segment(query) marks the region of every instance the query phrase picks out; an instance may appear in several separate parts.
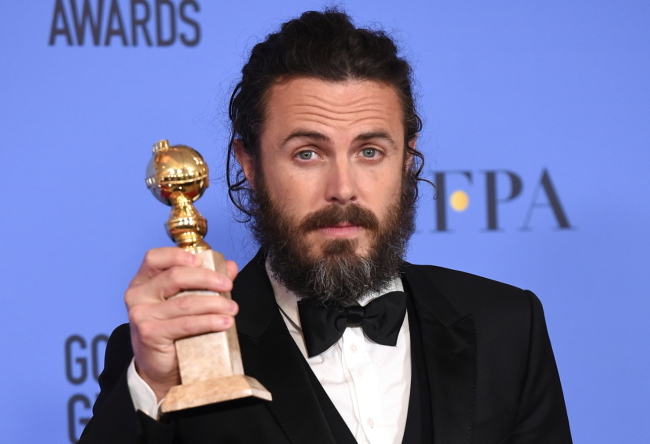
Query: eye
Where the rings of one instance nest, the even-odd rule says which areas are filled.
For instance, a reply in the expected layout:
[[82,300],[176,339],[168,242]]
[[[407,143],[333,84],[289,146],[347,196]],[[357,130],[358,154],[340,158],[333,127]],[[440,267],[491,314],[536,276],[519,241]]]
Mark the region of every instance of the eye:
[[302,160],[310,160],[312,159],[314,155],[314,151],[300,151],[297,156]]
[[377,156],[377,149],[373,148],[365,148],[361,151],[361,155],[366,158],[373,158]]

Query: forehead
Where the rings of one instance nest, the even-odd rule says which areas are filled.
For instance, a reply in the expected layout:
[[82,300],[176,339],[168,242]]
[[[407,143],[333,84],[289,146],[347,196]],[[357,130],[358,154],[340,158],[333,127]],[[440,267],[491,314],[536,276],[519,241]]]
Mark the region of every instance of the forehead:
[[392,133],[397,139],[401,139],[404,131],[401,102],[397,93],[392,86],[372,80],[325,81],[320,79],[305,77],[299,77],[274,84],[270,89],[267,97],[264,130],[265,135],[272,135],[301,128],[326,132],[349,133],[371,130],[382,130]]

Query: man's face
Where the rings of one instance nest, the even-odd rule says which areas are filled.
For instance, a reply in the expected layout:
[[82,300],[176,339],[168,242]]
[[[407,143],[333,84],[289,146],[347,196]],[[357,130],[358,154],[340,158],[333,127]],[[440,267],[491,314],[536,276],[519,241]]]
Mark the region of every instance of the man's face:
[[[299,256],[309,264],[334,258],[352,260],[343,267],[354,267],[358,260],[376,259],[378,251],[383,248],[383,255],[402,255],[403,247],[395,245],[392,252],[379,242],[395,242],[390,233],[398,235],[405,230],[400,225],[400,216],[405,163],[404,130],[400,100],[392,87],[372,81],[327,82],[311,78],[296,78],[273,86],[269,92],[263,129],[260,138],[260,157],[257,171],[251,160],[240,155],[246,176],[256,189],[261,211],[256,215],[258,230],[276,232],[270,236],[272,244],[290,244],[285,256]],[[286,258],[280,268],[300,269],[296,264],[286,263],[292,258]],[[307,276],[296,276],[297,281],[315,279]],[[348,276],[340,278],[346,282],[356,278]],[[373,289],[362,282],[357,287]],[[390,267],[395,268],[396,261],[393,256]],[[329,275],[339,273],[328,268]],[[280,270],[279,274],[286,274],[288,270]],[[390,270],[391,278],[396,270]]]

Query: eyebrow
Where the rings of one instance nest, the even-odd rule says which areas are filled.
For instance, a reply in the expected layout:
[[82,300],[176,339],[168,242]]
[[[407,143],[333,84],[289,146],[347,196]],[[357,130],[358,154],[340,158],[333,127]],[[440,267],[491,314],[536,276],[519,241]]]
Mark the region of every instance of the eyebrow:
[[[326,135],[317,131],[305,130],[300,130],[300,129],[293,132],[281,142],[280,147],[284,147],[289,142],[294,139],[303,138],[326,142],[330,142],[332,140]],[[380,139],[389,143],[393,148],[397,149],[397,143],[390,137],[388,133],[382,130],[378,130],[360,134],[356,138],[355,136],[354,142],[361,142],[376,139]]]
[[294,139],[303,138],[317,140],[326,142],[330,142],[330,138],[324,134],[316,131],[300,130],[300,129],[293,132],[286,138],[281,142],[280,147],[284,147],[287,143]]
[[388,133],[382,130],[378,131],[374,131],[366,133],[363,133],[357,136],[354,140],[354,142],[368,141],[375,139],[380,139],[385,141],[389,143],[391,147],[397,149],[397,143],[392,139]]

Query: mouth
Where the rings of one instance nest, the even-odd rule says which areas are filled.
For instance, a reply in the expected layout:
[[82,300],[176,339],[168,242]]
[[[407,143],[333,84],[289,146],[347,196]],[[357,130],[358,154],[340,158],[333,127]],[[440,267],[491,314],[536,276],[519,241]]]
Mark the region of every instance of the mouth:
[[355,236],[364,228],[360,225],[356,225],[346,221],[337,224],[324,226],[318,228],[318,231],[328,237],[341,238],[350,238]]
[[378,231],[379,226],[379,222],[373,212],[357,204],[352,204],[343,206],[333,204],[307,215],[300,224],[300,229],[305,233],[315,232],[326,238],[335,239],[352,239],[362,234],[362,230],[372,232]]

